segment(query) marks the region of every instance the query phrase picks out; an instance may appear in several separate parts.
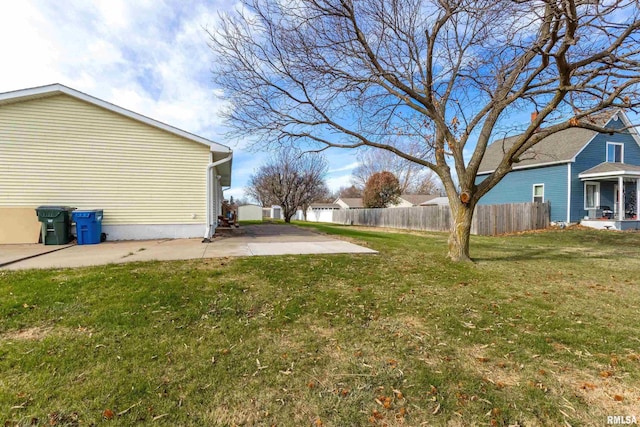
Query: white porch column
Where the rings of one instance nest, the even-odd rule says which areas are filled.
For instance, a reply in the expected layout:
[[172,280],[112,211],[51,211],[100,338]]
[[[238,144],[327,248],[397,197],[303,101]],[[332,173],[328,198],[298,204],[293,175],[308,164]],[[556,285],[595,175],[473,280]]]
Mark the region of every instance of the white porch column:
[[636,220],[640,220],[640,179],[636,179],[636,192],[635,205],[636,210],[635,214],[636,216]]
[[624,208],[624,180],[622,176],[621,175],[618,179],[618,219],[620,220],[624,220],[625,215]]

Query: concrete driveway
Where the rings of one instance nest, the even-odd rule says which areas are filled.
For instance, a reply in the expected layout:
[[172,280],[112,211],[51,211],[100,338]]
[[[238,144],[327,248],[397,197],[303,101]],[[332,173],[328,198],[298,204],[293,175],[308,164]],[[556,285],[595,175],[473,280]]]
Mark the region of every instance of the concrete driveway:
[[267,224],[244,226],[239,229],[231,230],[230,234],[217,237],[210,243],[202,243],[200,239],[172,239],[141,241],[124,241],[106,242],[95,245],[76,245],[50,246],[39,244],[17,245],[0,245],[0,269],[58,268],[87,266],[153,260],[179,260],[236,256],[252,256],[312,254],[363,253],[378,253],[370,249],[313,232],[309,230],[289,225]]

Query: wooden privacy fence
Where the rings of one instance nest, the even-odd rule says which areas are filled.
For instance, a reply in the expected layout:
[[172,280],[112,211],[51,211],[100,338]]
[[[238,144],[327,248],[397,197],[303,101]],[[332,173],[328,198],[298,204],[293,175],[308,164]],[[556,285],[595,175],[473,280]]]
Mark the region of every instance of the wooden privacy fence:
[[[425,206],[419,207],[334,210],[333,215],[333,223],[353,225],[357,225],[429,231],[449,231],[451,226],[451,212],[449,206]],[[470,233],[480,235],[495,235],[537,229],[543,229],[548,227],[550,222],[550,206],[549,202],[542,203],[533,202],[529,203],[521,203],[494,205],[481,205],[476,207]]]
[[494,235],[547,228],[550,224],[550,202],[541,203],[537,202],[532,202],[528,203],[521,203],[477,206],[474,215],[471,232],[478,235]]

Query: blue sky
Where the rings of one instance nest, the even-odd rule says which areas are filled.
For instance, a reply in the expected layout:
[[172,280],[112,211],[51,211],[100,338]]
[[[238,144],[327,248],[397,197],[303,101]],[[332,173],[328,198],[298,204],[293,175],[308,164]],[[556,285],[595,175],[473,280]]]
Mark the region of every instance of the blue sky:
[[[268,156],[268,152],[251,152],[245,148],[246,143],[225,137],[224,124],[218,113],[225,104],[213,84],[210,71],[215,57],[207,46],[207,36],[203,28],[215,28],[218,11],[232,7],[233,3],[223,0],[200,1],[124,0],[66,0],[62,3],[48,0],[21,0],[2,3],[0,17],[0,50],[3,56],[3,66],[0,70],[0,92],[56,83],[60,83],[128,109],[231,147],[234,151],[232,186],[224,196],[241,197],[248,178]],[[333,189],[350,184],[351,171],[357,164],[354,152],[336,149],[325,152],[329,163],[328,185]]]
[[[3,57],[3,65],[0,69],[0,92],[56,83],[60,83],[144,115],[231,147],[234,151],[232,187],[225,192],[226,196],[242,197],[248,178],[269,156],[269,152],[249,152],[247,142],[226,138],[224,124],[219,113],[224,106],[220,91],[214,87],[210,70],[215,60],[214,54],[207,46],[207,35],[203,28],[215,29],[218,13],[236,5],[226,0],[66,0],[62,3],[48,0],[3,1],[0,16],[0,51]],[[350,184],[352,169],[358,166],[354,150],[332,149],[324,151],[329,163],[328,185],[333,190]],[[511,122],[526,124],[529,112],[523,112],[511,118]],[[630,118],[635,121],[639,118],[631,113]]]

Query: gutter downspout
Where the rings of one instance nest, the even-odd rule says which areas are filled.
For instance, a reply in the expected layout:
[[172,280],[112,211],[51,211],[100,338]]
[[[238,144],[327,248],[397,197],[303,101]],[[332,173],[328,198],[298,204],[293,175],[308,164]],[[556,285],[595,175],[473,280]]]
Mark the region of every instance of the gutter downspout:
[[219,165],[227,162],[231,160],[233,155],[231,151],[229,156],[217,161],[208,164],[206,170],[206,204],[207,202],[206,211],[207,223],[203,243],[209,243],[212,236],[212,229],[214,220],[213,215],[212,200],[213,176],[212,172],[215,167]]

